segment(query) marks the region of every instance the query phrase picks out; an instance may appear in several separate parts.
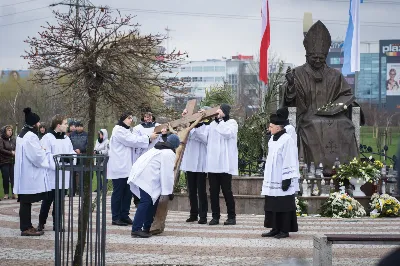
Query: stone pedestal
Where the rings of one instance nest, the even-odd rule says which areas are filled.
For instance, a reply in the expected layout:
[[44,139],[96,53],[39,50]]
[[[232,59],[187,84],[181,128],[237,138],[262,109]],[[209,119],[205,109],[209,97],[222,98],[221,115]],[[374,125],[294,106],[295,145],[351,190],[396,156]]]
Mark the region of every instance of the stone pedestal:
[[297,124],[296,115],[296,107],[289,107],[288,109],[289,113],[289,117],[288,118],[291,125],[292,125],[295,129]]
[[355,127],[355,134],[358,148],[360,144],[360,118],[360,107],[353,107],[352,110],[352,120]]
[[[262,184],[263,182],[263,177],[242,177],[234,176],[232,180],[232,191],[234,195],[236,207],[236,214],[249,214],[264,215],[264,207],[265,197],[261,195]],[[181,194],[175,194],[174,200],[169,202],[169,210],[178,211],[185,211],[189,212],[190,208],[188,194],[185,193]],[[308,202],[308,214],[317,214],[322,204],[327,200],[328,196],[311,196],[307,197],[298,197]],[[370,196],[366,196],[364,197],[354,197],[366,210],[369,206]],[[222,193],[220,195],[220,203],[221,213],[226,213],[226,205]],[[209,207],[209,213],[211,212],[210,199],[208,199]],[[207,182],[207,193],[209,197],[209,186]]]

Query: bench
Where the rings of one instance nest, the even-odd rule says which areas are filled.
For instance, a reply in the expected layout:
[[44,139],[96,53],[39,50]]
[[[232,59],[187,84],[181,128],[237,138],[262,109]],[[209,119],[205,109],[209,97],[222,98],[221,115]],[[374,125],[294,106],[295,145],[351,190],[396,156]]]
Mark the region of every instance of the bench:
[[313,266],[332,266],[332,244],[350,244],[373,245],[400,245],[400,234],[327,234],[325,235],[315,235],[313,239],[313,244],[314,248],[313,253]]

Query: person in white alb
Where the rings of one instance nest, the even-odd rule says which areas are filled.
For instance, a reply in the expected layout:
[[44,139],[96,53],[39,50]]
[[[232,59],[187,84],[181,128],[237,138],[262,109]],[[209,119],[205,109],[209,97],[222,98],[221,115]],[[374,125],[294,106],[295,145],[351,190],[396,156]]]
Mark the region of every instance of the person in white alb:
[[[109,146],[108,133],[107,129],[100,129],[98,132],[98,138],[96,141],[96,143],[94,149],[94,154],[107,156],[108,154]],[[100,175],[98,187],[101,191],[103,187],[103,174]],[[98,158],[99,161],[95,162],[98,164],[103,165],[102,159]],[[93,192],[97,192],[97,188],[96,190]]]
[[167,137],[166,142],[158,142],[155,146],[140,157],[133,165],[128,179],[128,183],[132,192],[140,198],[140,202],[134,217],[131,235],[133,237],[147,238],[151,236],[150,231],[158,205],[160,195],[169,196],[169,200],[173,200],[174,173],[175,158],[176,158],[175,150],[179,147],[180,143],[179,136],[172,134]]
[[[284,128],[289,135],[290,135],[293,140],[293,141],[295,144],[296,151],[295,156],[296,154],[297,169],[299,169],[298,150],[298,140],[296,130],[296,128],[291,125],[288,118],[289,116],[289,112],[287,107],[284,107],[277,110],[277,114],[280,114],[285,121]],[[295,191],[298,192],[300,191],[299,179],[294,179],[293,182],[294,180]]]
[[212,214],[212,219],[209,223],[209,225],[215,225],[219,224],[220,214],[219,194],[221,189],[225,200],[227,208],[228,218],[224,223],[224,225],[235,225],[236,221],[235,202],[232,191],[232,175],[238,175],[238,156],[237,141],[238,125],[236,121],[230,118],[230,106],[223,103],[217,111],[218,116],[215,119],[209,126],[207,143],[206,166],[206,171],[208,174],[210,189],[210,195]]
[[[144,112],[142,119],[141,118],[141,123],[133,127],[133,133],[141,136],[145,135],[149,136],[153,133],[156,126],[161,125],[158,123],[156,123],[153,114],[150,112],[146,112],[145,114]],[[146,148],[136,148],[135,151],[135,155],[136,157],[134,161],[136,161],[140,156],[153,147],[159,141],[160,141],[161,137],[159,137],[159,138],[151,142],[151,144]]]
[[[181,164],[181,170],[186,172],[189,198],[190,204],[190,216],[185,222],[193,222],[198,221],[199,224],[206,224],[207,220],[208,204],[206,188],[206,181],[207,173],[205,172],[205,168],[207,148],[207,141],[209,125],[212,121],[210,120],[203,120],[201,123],[197,124],[195,128],[191,130],[188,139]],[[181,116],[186,115],[187,111],[185,109]],[[202,110],[206,110],[210,107],[203,107]]]
[[[46,150],[49,158],[50,168],[46,169],[46,173],[51,191],[48,198],[43,200],[42,201],[39,217],[39,223],[37,229],[39,231],[43,231],[46,223],[51,205],[53,204],[52,216],[53,218],[53,231],[55,231],[56,217],[55,195],[56,183],[56,166],[53,157],[54,155],[67,154],[76,154],[73,148],[72,142],[66,134],[68,125],[66,116],[56,115],[52,118],[51,129],[42,137],[41,142],[42,147]],[[70,183],[70,171],[65,171],[64,186],[61,178],[62,174],[60,172],[59,188],[59,199],[60,223],[61,221],[61,211],[62,193],[61,189],[68,190]],[[68,165],[70,162],[66,162]]]
[[42,148],[38,135],[38,129],[40,125],[40,117],[31,111],[29,107],[23,110],[25,114],[25,124],[17,138],[16,143],[14,174],[14,182],[13,193],[18,195],[18,201],[20,204],[20,208],[19,212],[21,236],[38,236],[43,235],[44,231],[40,232],[32,226],[31,217],[31,213],[32,203],[38,202],[47,198],[47,192],[51,190],[47,179],[46,170],[49,166],[49,162],[47,154],[49,152]]
[[113,129],[109,145],[109,160],[107,166],[107,179],[111,179],[113,184],[113,192],[111,198],[112,224],[120,226],[126,226],[133,223],[129,216],[129,212],[131,204],[132,196],[129,186],[127,183],[128,177],[135,158],[134,153],[136,148],[141,148],[146,149],[152,141],[158,137],[157,134],[145,135],[140,136],[131,132],[130,128],[133,118],[133,112],[126,112],[121,115],[118,123]]
[[287,122],[287,116],[278,111],[277,114],[272,114],[270,117],[269,131],[271,132],[272,136],[268,143],[268,153],[265,167],[262,191],[261,195],[265,195],[265,216],[264,227],[273,229],[270,232],[262,234],[262,237],[274,237],[278,239],[289,237],[289,232],[298,232],[298,227],[296,214],[295,195],[295,185],[299,176],[298,163],[296,153],[297,151],[296,146],[292,138],[286,131],[284,126]]

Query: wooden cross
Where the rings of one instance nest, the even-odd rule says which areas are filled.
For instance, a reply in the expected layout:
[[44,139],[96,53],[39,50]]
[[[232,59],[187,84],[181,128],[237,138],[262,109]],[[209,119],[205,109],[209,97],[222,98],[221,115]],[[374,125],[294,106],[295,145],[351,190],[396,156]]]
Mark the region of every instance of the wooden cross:
[[[186,106],[187,114],[183,117],[179,119],[170,122],[171,127],[174,128],[181,124],[185,124],[193,122],[197,120],[201,115],[200,113],[196,112],[195,113],[196,105],[196,100],[194,99],[195,100],[190,100],[188,101]],[[205,118],[209,118],[213,116],[215,116],[216,112],[219,108],[220,107],[215,107],[207,110],[205,110],[206,116],[205,114]],[[156,133],[160,133],[163,128],[168,128],[168,124],[163,124],[156,127],[155,126],[154,132]]]
[[[154,220],[150,230],[153,235],[162,233],[165,227],[165,223],[168,211],[168,205],[169,201],[168,197],[161,196],[158,205]],[[170,122],[171,127],[175,127],[183,123],[188,123],[196,121],[201,115],[200,113],[195,113],[196,104],[196,100],[189,100],[186,106],[187,114],[183,118]],[[174,185],[179,181],[180,169],[181,160],[184,154],[185,146],[182,146],[182,155],[178,160],[176,169],[174,171]],[[205,111],[206,115],[205,118],[209,118],[216,115],[216,111],[220,108],[216,107]],[[168,124],[164,124],[159,126],[155,128],[154,132],[160,132],[162,128],[168,128]]]

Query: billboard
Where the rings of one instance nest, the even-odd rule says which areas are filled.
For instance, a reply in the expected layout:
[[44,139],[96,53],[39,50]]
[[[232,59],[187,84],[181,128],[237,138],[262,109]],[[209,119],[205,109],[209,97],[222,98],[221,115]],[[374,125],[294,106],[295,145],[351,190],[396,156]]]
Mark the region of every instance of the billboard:
[[400,96],[400,85],[399,87],[400,79],[400,63],[387,63],[387,74],[385,87],[386,89],[386,94],[387,96],[391,96],[395,95]]
[[28,70],[1,70],[0,75],[0,82],[6,82],[10,79],[18,80],[22,78],[26,78],[29,77],[30,71]]
[[400,44],[400,40],[380,40],[379,45],[380,53],[379,51],[380,69],[380,103],[385,102],[382,100],[382,96],[385,97],[386,103],[386,109],[391,110],[400,110]]

